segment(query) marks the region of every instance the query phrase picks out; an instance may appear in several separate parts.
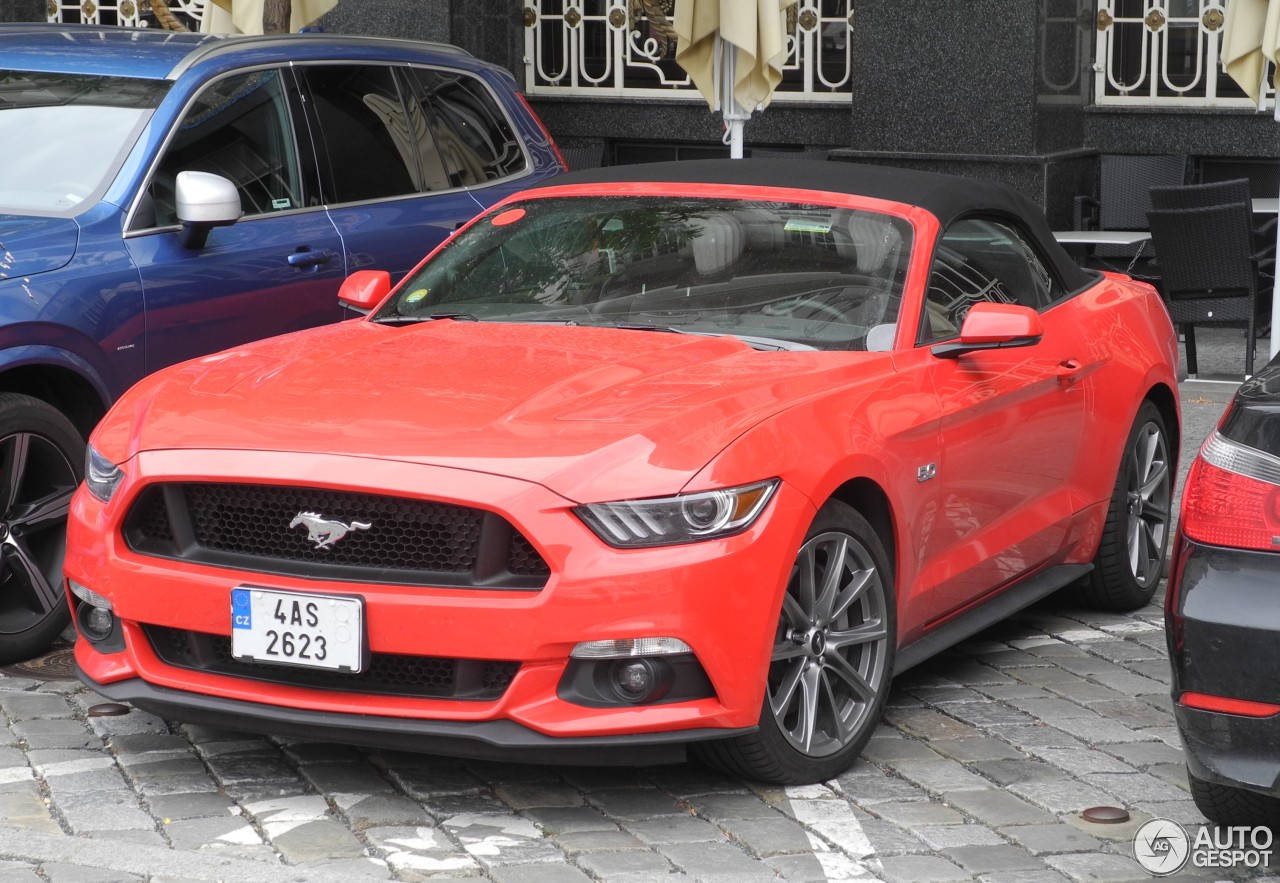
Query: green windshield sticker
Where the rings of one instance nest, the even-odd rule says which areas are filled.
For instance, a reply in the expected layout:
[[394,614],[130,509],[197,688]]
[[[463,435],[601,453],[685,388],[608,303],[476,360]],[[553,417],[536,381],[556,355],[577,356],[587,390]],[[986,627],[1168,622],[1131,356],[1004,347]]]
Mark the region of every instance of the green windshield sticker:
[[429,293],[429,289],[423,288],[414,291],[407,295],[405,299],[406,304],[411,304],[416,303],[426,298]]
[[787,219],[784,227],[785,231],[790,232],[818,234],[828,234],[831,230],[831,223],[808,219],[793,219]]
[[272,208],[275,210],[281,210],[291,208],[291,199],[287,198],[274,198],[272,201]]

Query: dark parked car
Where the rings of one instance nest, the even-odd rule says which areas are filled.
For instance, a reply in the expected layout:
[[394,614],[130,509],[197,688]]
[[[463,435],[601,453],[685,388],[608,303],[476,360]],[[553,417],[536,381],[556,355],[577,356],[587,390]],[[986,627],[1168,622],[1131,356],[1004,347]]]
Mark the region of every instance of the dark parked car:
[[1185,749],[1192,794],[1199,809],[1212,821],[1229,825],[1280,824],[1280,660],[1280,605],[1276,598],[1280,588],[1280,360],[1274,360],[1259,374],[1242,385],[1215,432],[1206,440],[1188,473],[1166,600],[1166,622],[1172,668],[1176,719]]
[[516,91],[512,75],[448,45],[317,34],[230,38],[109,28],[26,25],[0,26],[0,484],[0,663],[42,650],[68,622],[61,578],[66,508],[83,472],[84,437],[118,395],[144,375],[169,364],[255,339],[341,319],[336,292],[343,278],[358,268],[374,265],[399,277],[464,221],[515,190],[563,170],[563,162],[544,129]]

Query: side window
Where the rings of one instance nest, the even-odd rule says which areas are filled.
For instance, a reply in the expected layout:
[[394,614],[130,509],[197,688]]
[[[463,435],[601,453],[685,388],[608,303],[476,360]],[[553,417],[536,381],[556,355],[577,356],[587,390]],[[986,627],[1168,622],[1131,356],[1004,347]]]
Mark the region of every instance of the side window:
[[141,204],[133,227],[167,226],[177,223],[174,186],[178,172],[190,170],[215,173],[231,180],[239,191],[242,208],[247,216],[297,208],[302,204],[295,143],[279,71],[259,71],[224,78],[209,85],[200,93],[177,128],[150,183],[148,193],[149,200]]
[[368,65],[322,65],[297,68],[307,85],[319,131],[322,175],[330,201],[344,203],[396,197],[434,188],[425,185],[418,154],[435,155],[431,136],[417,102],[403,102],[391,67]]
[[478,78],[459,72],[414,67],[411,72],[426,104],[437,146],[457,185],[475,185],[511,176],[526,169],[526,159],[519,140],[495,98]]
[[979,302],[1022,304],[1041,311],[1064,295],[1061,287],[1024,236],[1005,222],[969,217],[952,224],[939,240],[930,274],[919,342],[927,344],[956,337],[970,306]]

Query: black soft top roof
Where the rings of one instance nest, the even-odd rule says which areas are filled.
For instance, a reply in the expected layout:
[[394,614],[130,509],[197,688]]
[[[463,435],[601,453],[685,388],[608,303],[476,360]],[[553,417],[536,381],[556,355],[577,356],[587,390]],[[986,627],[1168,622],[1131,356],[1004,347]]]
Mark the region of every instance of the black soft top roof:
[[1028,199],[1000,184],[962,177],[891,167],[834,161],[770,159],[718,159],[611,166],[580,171],[547,179],[537,186],[637,181],[672,183],[706,183],[781,187],[862,195],[918,206],[932,213],[944,227],[963,215],[979,213],[1006,217],[1016,221],[1034,239],[1044,257],[1052,263],[1068,291],[1081,288],[1092,282],[1097,276],[1075,264],[1054,238],[1041,209]]

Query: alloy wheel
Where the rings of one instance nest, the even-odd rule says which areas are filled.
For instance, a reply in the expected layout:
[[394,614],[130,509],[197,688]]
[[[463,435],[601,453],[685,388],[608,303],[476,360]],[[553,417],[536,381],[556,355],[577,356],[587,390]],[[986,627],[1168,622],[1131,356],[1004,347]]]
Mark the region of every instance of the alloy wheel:
[[1132,574],[1139,585],[1145,587],[1160,577],[1167,542],[1171,507],[1171,488],[1170,459],[1163,429],[1149,421],[1136,433],[1131,450],[1127,492],[1128,518],[1126,533],[1128,558]]
[[835,753],[858,738],[873,722],[880,695],[889,681],[886,603],[888,595],[884,580],[869,550],[855,537],[842,531],[828,531],[810,538],[800,550],[789,581],[772,653],[768,682],[768,705],[780,731],[794,748],[808,757],[824,757]]
[[26,632],[56,611],[62,599],[61,575],[65,548],[65,526],[71,499],[78,483],[77,469],[57,444],[36,432],[18,431],[0,438],[0,635]]

